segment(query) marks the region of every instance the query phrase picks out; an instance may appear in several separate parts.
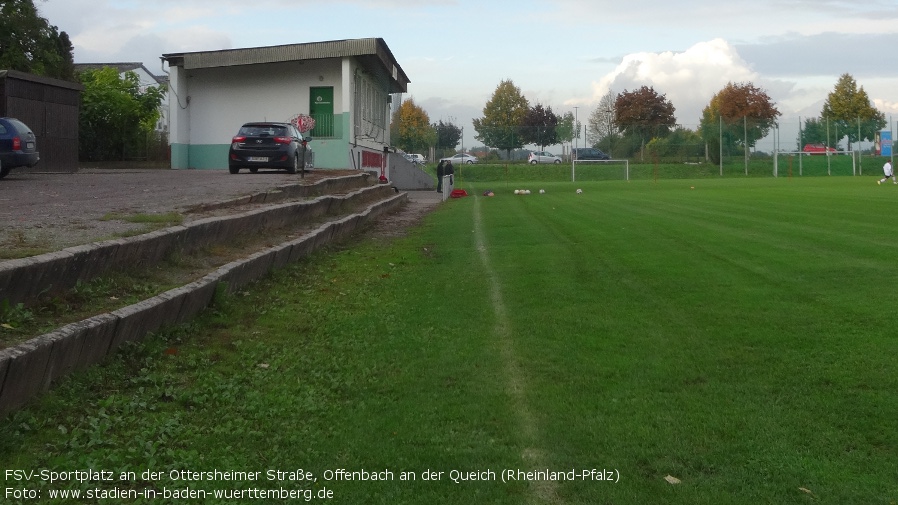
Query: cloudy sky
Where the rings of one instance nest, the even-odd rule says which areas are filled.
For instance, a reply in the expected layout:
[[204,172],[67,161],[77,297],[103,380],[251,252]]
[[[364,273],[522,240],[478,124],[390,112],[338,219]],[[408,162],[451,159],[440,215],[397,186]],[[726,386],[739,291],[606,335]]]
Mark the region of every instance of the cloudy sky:
[[678,122],[694,128],[704,107],[727,82],[749,82],[766,90],[783,114],[782,123],[797,122],[799,117],[817,116],[841,73],[851,74],[893,125],[898,118],[898,3],[894,0],[756,0],[750,3],[697,0],[622,2],[618,0],[479,0],[278,0],[270,3],[239,0],[35,0],[42,15],[73,39],[76,63],[140,61],[152,72],[162,73],[159,57],[165,53],[250,47],[368,37],[383,37],[411,81],[407,95],[427,111],[432,121],[451,120],[464,128],[465,147],[477,145],[470,119],[479,116],[501,80],[511,79],[531,102],[551,106],[556,113],[575,111],[582,122],[594,110],[601,95],[650,85],[674,104]]

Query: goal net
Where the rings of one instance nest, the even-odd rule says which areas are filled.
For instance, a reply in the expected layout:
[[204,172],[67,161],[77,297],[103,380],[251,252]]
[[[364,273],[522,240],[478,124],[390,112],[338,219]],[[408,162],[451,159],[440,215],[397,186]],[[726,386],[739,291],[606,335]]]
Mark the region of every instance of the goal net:
[[626,180],[630,180],[629,161],[625,159],[623,160],[573,160],[571,168],[571,178],[572,182],[581,181]]
[[875,166],[860,165],[854,151],[840,151],[830,154],[813,154],[797,151],[789,152],[776,152],[774,158],[773,176],[778,177],[804,176],[841,175],[862,175],[863,170],[867,170],[867,174],[876,174],[881,167]]

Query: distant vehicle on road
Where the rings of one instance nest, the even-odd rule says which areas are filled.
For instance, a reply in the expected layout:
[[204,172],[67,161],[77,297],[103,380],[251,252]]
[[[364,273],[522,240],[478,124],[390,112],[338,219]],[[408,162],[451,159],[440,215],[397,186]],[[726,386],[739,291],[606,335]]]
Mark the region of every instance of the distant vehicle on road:
[[451,157],[443,158],[439,161],[451,161],[454,165],[461,164],[473,164],[479,161],[477,157],[467,154],[462,153],[458,153]]
[[548,152],[531,152],[528,157],[528,161],[530,164],[547,163],[554,163],[559,164],[563,161],[559,156],[552,154]]
[[572,150],[572,152],[575,160],[610,160],[610,156],[598,149],[592,148],[576,148]]
[[808,155],[817,154],[834,154],[838,151],[835,148],[829,147],[823,144],[817,143],[812,144],[811,143],[804,145],[803,152]]

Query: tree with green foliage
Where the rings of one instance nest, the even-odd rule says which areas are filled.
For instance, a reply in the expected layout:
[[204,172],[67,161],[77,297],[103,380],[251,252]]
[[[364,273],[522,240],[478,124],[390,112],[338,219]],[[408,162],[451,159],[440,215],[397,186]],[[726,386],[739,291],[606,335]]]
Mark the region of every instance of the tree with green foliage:
[[715,162],[719,162],[720,141],[722,137],[724,147],[731,148],[742,145],[744,157],[748,157],[749,150],[760,139],[766,136],[781,114],[765,91],[749,83],[736,84],[731,82],[713,96],[708,106],[703,109],[700,129],[702,137],[709,146],[709,153]]
[[701,161],[704,156],[704,143],[700,135],[697,131],[682,127],[677,127],[666,136],[653,138],[646,146],[646,150],[654,157],[663,162],[667,162],[670,160],[682,160]]
[[461,128],[457,126],[450,120],[444,122],[442,120],[431,125],[436,134],[436,141],[435,146],[438,150],[443,151],[450,150],[454,151],[461,141],[462,133]]
[[40,16],[32,0],[1,0],[0,5],[0,68],[16,70],[43,76],[66,80],[74,80],[73,47],[66,32],[59,32],[57,27],[49,24],[47,20]]
[[581,125],[577,122],[573,112],[566,112],[560,119],[556,129],[559,141],[564,143],[573,144],[574,139],[580,137]]
[[837,142],[835,129],[828,130],[826,120],[819,118],[806,118],[801,128],[798,139],[798,150],[801,150],[805,144],[812,143],[817,143],[832,147],[837,147]]
[[83,86],[79,125],[79,157],[83,160],[125,160],[130,152],[137,152],[146,144],[146,140],[153,132],[160,115],[159,109],[164,97],[163,86],[150,86],[142,88],[138,75],[133,72],[128,72],[122,77],[115,68],[105,67],[100,69],[88,70],[78,75]]
[[559,143],[557,128],[559,121],[558,116],[552,111],[551,106],[544,108],[541,104],[537,104],[529,108],[523,119],[522,137],[525,144],[531,144],[539,146],[543,151],[547,145],[554,145]]
[[430,123],[429,115],[415,103],[412,97],[402,102],[394,114],[391,125],[391,137],[393,145],[407,152],[416,152],[425,150],[436,142],[436,135]]
[[851,144],[863,140],[873,140],[876,132],[882,129],[886,123],[884,115],[873,106],[864,88],[858,86],[855,80],[851,75],[846,73],[841,76],[825,101],[821,113],[821,118],[834,123],[835,134],[837,139],[844,135],[848,137],[849,145],[847,149],[851,150]]
[[529,109],[529,104],[519,88],[510,80],[502,80],[483,109],[483,117],[473,119],[473,125],[477,134],[475,138],[489,147],[505,150],[510,158],[511,150],[523,147],[524,141],[521,129],[526,115]]

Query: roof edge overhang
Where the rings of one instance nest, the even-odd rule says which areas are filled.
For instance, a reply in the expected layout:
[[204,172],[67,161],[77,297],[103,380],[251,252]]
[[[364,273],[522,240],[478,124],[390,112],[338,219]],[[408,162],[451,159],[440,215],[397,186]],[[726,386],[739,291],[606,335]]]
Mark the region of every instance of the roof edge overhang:
[[163,54],[161,59],[168,62],[170,66],[179,66],[185,69],[198,69],[258,64],[351,57],[358,58],[363,65],[381,67],[369,69],[376,73],[385,72],[390,76],[390,93],[403,93],[407,91],[409,79],[396,60],[383,38],[365,38],[271,46],[208,51]]
[[38,75],[9,69],[0,70],[0,79],[16,79],[44,84],[57,87],[70,89],[79,91],[83,91],[84,87],[81,83],[42,76]]

